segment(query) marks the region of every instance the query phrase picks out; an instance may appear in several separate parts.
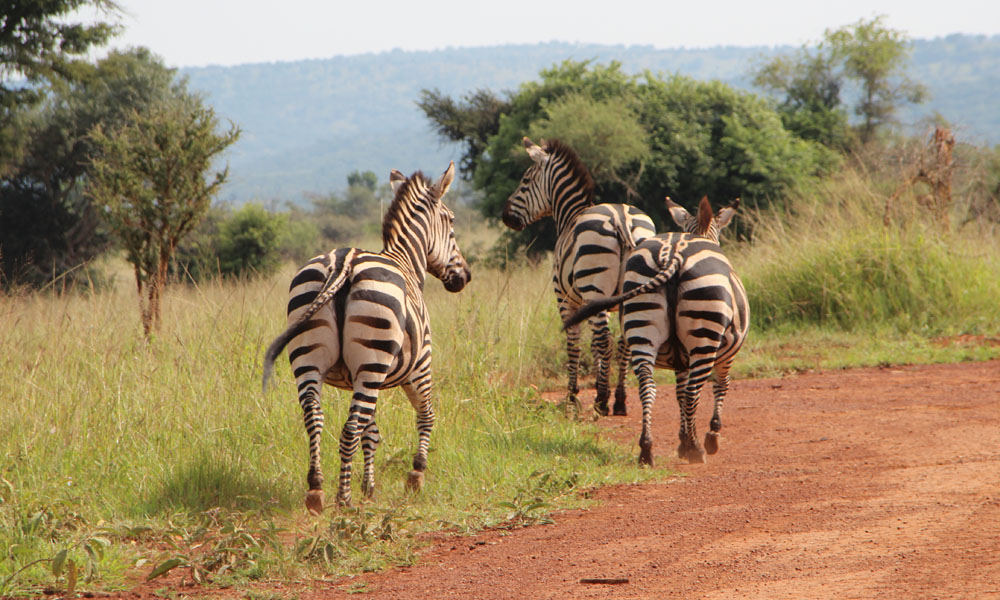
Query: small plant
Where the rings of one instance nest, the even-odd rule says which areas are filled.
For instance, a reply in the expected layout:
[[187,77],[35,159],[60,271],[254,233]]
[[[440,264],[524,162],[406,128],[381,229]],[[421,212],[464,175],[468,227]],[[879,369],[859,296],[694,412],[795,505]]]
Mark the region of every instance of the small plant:
[[340,559],[350,554],[356,554],[373,545],[394,540],[405,523],[414,521],[415,517],[402,514],[394,506],[383,510],[365,507],[359,508],[348,508],[343,514],[333,517],[324,531],[314,530],[313,534],[300,540],[296,547],[296,557],[302,560],[322,563],[329,568],[335,566]]
[[36,565],[48,563],[50,573],[54,579],[55,589],[62,589],[69,595],[75,594],[79,581],[90,582],[98,578],[105,550],[112,544],[102,530],[80,534],[87,524],[82,516],[72,511],[58,514],[47,507],[24,517],[14,528],[19,542],[11,545],[9,551],[11,557],[20,550],[55,543],[64,546],[53,555],[28,562],[0,581],[0,596],[11,594],[18,590],[15,583],[20,575]]
[[567,491],[575,489],[580,474],[574,472],[563,478],[556,477],[552,471],[534,471],[528,478],[529,486],[518,488],[517,492],[512,500],[498,503],[500,507],[511,509],[504,519],[512,525],[527,526],[535,524],[550,524],[555,522],[546,511],[553,506],[541,498],[550,497],[554,494],[558,496],[561,489]]
[[169,531],[167,536],[176,551],[175,555],[157,565],[147,576],[147,581],[160,577],[177,568],[189,568],[192,581],[199,584],[204,584],[214,577],[237,573],[247,574],[259,571],[259,561],[268,552],[282,556],[284,548],[279,539],[280,530],[268,519],[263,528],[249,526],[261,516],[224,511],[217,508],[202,513],[202,523],[192,531],[180,527]]

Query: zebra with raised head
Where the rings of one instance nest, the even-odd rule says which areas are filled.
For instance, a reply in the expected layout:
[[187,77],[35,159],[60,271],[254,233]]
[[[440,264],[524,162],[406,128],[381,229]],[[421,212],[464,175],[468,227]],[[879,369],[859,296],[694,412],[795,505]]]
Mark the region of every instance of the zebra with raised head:
[[[622,295],[589,303],[564,322],[569,327],[613,305],[621,305],[624,334],[631,354],[631,364],[639,380],[643,414],[639,464],[652,465],[651,409],[656,393],[653,371],[654,365],[676,371],[676,394],[680,412],[680,423],[678,455],[690,462],[704,462],[705,448],[710,455],[718,451],[722,408],[730,382],[729,372],[735,356],[745,341],[749,326],[749,308],[744,287],[717,243],[719,230],[729,222],[735,210],[736,204],[713,215],[707,198],[701,201],[698,217],[692,217],[678,205],[670,206],[672,216],[685,228],[693,228],[695,233],[668,233],[646,238],[627,258]],[[705,381],[714,374],[714,410],[704,450],[698,442],[694,418],[700,393]]]
[[[593,181],[588,170],[571,148],[555,139],[538,146],[525,136],[523,143],[532,162],[506,204],[502,217],[503,222],[512,229],[519,230],[550,214],[555,221],[557,236],[554,253],[553,281],[560,317],[566,319],[585,302],[619,293],[625,256],[638,242],[655,233],[653,222],[645,213],[627,204],[593,204]],[[601,415],[608,415],[609,373],[613,351],[607,313],[603,310],[590,319],[593,332],[592,345],[596,373],[594,410]],[[579,410],[577,377],[580,357],[578,325],[566,329],[568,362],[568,402]],[[619,340],[619,376],[613,411],[615,415],[626,415],[625,384],[627,353],[624,341]]]
[[421,488],[435,416],[432,401],[430,321],[422,293],[427,272],[441,280],[448,291],[460,292],[471,279],[471,273],[459,249],[453,231],[454,215],[441,200],[455,177],[452,163],[435,184],[418,171],[408,178],[393,169],[390,180],[396,194],[383,219],[383,251],[375,253],[353,248],[341,248],[314,258],[297,271],[290,285],[287,312],[288,327],[271,344],[265,353],[263,382],[265,391],[275,358],[287,345],[310,446],[306,508],[315,513],[323,511],[323,481],[320,448],[324,420],[320,402],[322,383],[353,391],[348,417],[341,433],[339,450],[341,463],[338,497],[339,504],[351,503],[352,460],[360,442],[365,463],[361,490],[370,497],[374,490],[374,454],[381,439],[374,415],[379,390],[401,385],[417,414],[418,445],[406,486],[417,491]]

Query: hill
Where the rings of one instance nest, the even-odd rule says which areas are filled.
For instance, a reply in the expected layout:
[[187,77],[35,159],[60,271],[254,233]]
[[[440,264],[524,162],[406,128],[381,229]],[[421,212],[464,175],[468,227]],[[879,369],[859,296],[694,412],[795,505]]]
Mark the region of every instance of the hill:
[[[308,194],[323,194],[344,188],[347,174],[355,169],[375,171],[381,179],[390,170],[438,172],[460,153],[457,145],[442,144],[415,103],[421,89],[436,88],[455,97],[478,88],[513,90],[523,81],[536,79],[540,70],[567,59],[621,62],[627,72],[653,71],[688,75],[700,79],[718,79],[741,89],[751,89],[749,74],[756,62],[791,47],[717,47],[706,49],[659,49],[649,46],[612,46],[555,43],[448,49],[425,52],[390,52],[304,61],[181,69],[193,89],[203,93],[220,116],[240,124],[244,134],[228,155],[232,178],[221,198],[230,201],[302,201]],[[961,139],[975,143],[1000,144],[1000,115],[994,99],[1000,90],[1000,36],[956,36],[914,41],[910,75],[930,88],[929,102],[902,115],[903,121],[913,126],[937,112],[954,125]]]

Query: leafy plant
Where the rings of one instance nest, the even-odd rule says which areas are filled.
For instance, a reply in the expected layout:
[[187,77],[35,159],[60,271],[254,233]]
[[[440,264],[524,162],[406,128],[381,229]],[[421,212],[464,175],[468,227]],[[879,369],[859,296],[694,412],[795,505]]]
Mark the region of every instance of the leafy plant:
[[259,571],[261,558],[268,552],[282,555],[285,549],[279,538],[281,531],[270,519],[266,519],[263,526],[251,525],[261,520],[261,515],[230,512],[218,508],[202,513],[202,522],[192,530],[186,527],[178,527],[167,532],[166,538],[175,549],[174,555],[156,565],[147,576],[147,581],[160,577],[178,568],[188,568],[193,582],[201,584],[208,582],[211,578],[234,573],[239,573],[252,576]]

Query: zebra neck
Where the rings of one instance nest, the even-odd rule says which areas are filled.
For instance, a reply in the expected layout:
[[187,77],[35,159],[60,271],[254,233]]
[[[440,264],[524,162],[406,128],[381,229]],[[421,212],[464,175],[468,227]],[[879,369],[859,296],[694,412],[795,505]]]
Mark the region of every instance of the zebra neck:
[[426,249],[414,248],[412,244],[405,243],[409,238],[405,235],[397,235],[390,239],[383,250],[382,254],[391,258],[401,266],[404,276],[408,283],[415,286],[419,289],[423,290],[427,269]]
[[557,235],[571,228],[574,221],[579,214],[593,204],[591,196],[574,187],[567,189],[563,189],[560,196],[553,196],[553,218],[556,224]]

